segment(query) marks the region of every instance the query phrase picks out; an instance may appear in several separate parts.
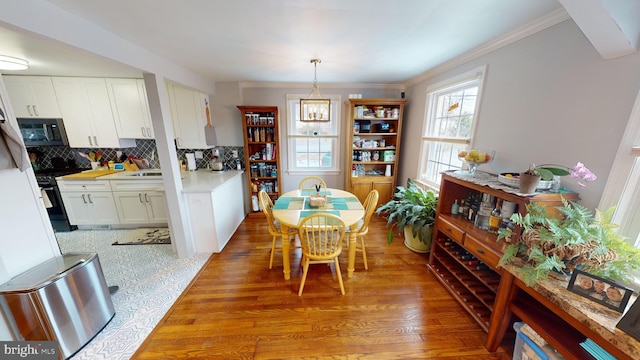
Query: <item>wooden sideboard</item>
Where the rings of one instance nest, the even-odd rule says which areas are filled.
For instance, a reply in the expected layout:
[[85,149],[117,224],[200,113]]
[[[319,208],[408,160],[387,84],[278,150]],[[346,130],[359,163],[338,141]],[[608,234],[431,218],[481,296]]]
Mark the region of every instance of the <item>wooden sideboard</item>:
[[[502,340],[507,329],[513,322],[514,315],[529,325],[560,353],[567,359],[591,359],[591,355],[579,345],[588,337],[618,359],[640,359],[640,342],[615,327],[622,315],[599,304],[595,303],[567,290],[568,281],[559,280],[551,277],[532,286],[527,286],[518,276],[518,265],[505,265],[494,308],[494,313],[488,335],[486,346],[488,350],[495,351]],[[635,296],[630,302],[634,302]]]
[[[529,288],[519,277],[516,265],[496,266],[506,244],[502,240],[497,242],[497,235],[481,230],[459,215],[451,214],[450,209],[455,200],[465,198],[469,192],[487,193],[498,198],[518,204],[520,214],[526,212],[525,205],[530,202],[537,202],[549,207],[561,206],[561,198],[575,201],[579,199],[577,193],[538,193],[532,196],[516,194],[510,189],[504,189],[490,178],[479,180],[449,172],[443,174],[439,198],[434,237],[428,268],[462,306],[487,332],[486,348],[490,351],[495,351],[504,339],[506,332],[518,318],[528,324],[567,359],[588,359],[592,357],[579,345],[588,337],[619,359],[640,359],[640,342],[615,327],[622,315],[601,305],[583,298],[567,290],[567,282],[548,278]],[[480,269],[461,260],[459,255],[461,250],[474,256],[487,266]]]

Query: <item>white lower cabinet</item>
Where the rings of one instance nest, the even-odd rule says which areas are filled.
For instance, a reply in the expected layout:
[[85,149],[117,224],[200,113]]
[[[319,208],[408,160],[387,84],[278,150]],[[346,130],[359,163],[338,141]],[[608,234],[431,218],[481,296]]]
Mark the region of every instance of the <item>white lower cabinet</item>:
[[88,181],[72,180],[62,181],[58,180],[58,185],[60,189],[62,198],[69,220],[72,225],[104,225],[119,224],[119,219],[109,181]]
[[166,199],[164,191],[130,191],[122,192],[118,191],[113,193],[114,198],[119,218],[121,224],[168,223],[168,216],[166,206]]
[[144,180],[137,179],[131,180],[110,180],[111,185],[120,223],[124,225],[139,224],[164,224],[168,223],[168,214],[164,189],[163,184],[161,179]]

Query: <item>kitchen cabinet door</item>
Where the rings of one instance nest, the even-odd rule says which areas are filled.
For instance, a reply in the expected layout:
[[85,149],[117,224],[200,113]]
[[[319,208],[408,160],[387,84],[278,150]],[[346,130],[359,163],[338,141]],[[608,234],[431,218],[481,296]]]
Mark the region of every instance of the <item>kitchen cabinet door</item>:
[[75,225],[88,225],[93,224],[93,218],[90,213],[87,209],[87,199],[85,193],[61,193],[62,200],[69,219],[70,224]]
[[376,189],[379,193],[379,198],[378,205],[384,204],[392,199],[394,189],[394,185],[392,179],[379,177],[368,177],[353,177],[351,182],[352,184],[352,192],[363,204],[370,191]]
[[175,84],[168,84],[168,95],[171,108],[171,112],[177,147],[180,149],[203,149],[215,147],[207,144],[204,132],[204,128],[206,124],[205,107],[203,98],[207,96],[197,91]]
[[162,191],[150,191],[145,193],[145,199],[147,202],[147,210],[150,223],[168,223],[168,215],[166,199],[165,193]]
[[83,148],[123,148],[135,146],[135,140],[122,140],[118,137],[106,84],[105,79],[96,78],[53,77],[53,82],[64,121],[70,147]]
[[89,193],[90,203],[89,207],[93,217],[93,224],[105,225],[112,224],[118,224],[119,220],[113,197],[112,193],[98,192],[94,193]]
[[10,101],[17,117],[32,118],[61,118],[61,113],[58,104],[54,88],[50,77],[40,76],[5,76],[3,77],[10,99]]
[[166,202],[164,192],[158,191],[129,191],[125,192],[113,192],[114,199],[121,224],[136,224],[159,223],[168,223],[168,217],[166,207]]
[[142,79],[106,79],[107,86],[111,102],[111,106],[118,134],[120,138],[144,139],[153,139],[154,136],[144,82]]
[[143,192],[114,192],[114,199],[121,224],[144,224],[148,223],[147,207],[145,201]]
[[62,192],[61,196],[71,224],[76,225],[105,225],[118,224],[119,220],[113,197],[111,192]]

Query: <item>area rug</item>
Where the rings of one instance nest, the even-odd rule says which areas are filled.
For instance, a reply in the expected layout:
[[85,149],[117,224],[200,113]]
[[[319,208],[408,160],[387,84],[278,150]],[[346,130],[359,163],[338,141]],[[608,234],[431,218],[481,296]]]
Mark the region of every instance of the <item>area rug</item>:
[[171,242],[170,236],[168,228],[141,228],[131,231],[131,232],[115,242],[111,245],[137,245],[160,244],[170,244]]

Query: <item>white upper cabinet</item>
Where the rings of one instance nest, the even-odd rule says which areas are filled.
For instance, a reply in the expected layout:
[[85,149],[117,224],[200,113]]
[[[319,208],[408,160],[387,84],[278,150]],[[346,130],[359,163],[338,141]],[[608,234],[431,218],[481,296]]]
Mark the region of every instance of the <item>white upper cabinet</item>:
[[204,128],[207,123],[205,105],[204,99],[206,95],[192,89],[171,83],[167,85],[172,119],[176,140],[177,148],[182,149],[205,149],[215,147],[206,143]]
[[61,114],[52,82],[50,77],[38,76],[3,76],[4,81],[10,98],[10,101],[17,117],[22,118],[60,118]]
[[99,78],[53,77],[52,80],[64,122],[70,147],[81,148],[116,148],[135,147],[135,140],[129,140],[119,139],[114,120],[105,79]]
[[143,139],[153,139],[154,135],[150,117],[150,113],[143,79],[121,79],[107,78],[106,82],[111,102],[111,106],[116,127],[120,138]]

